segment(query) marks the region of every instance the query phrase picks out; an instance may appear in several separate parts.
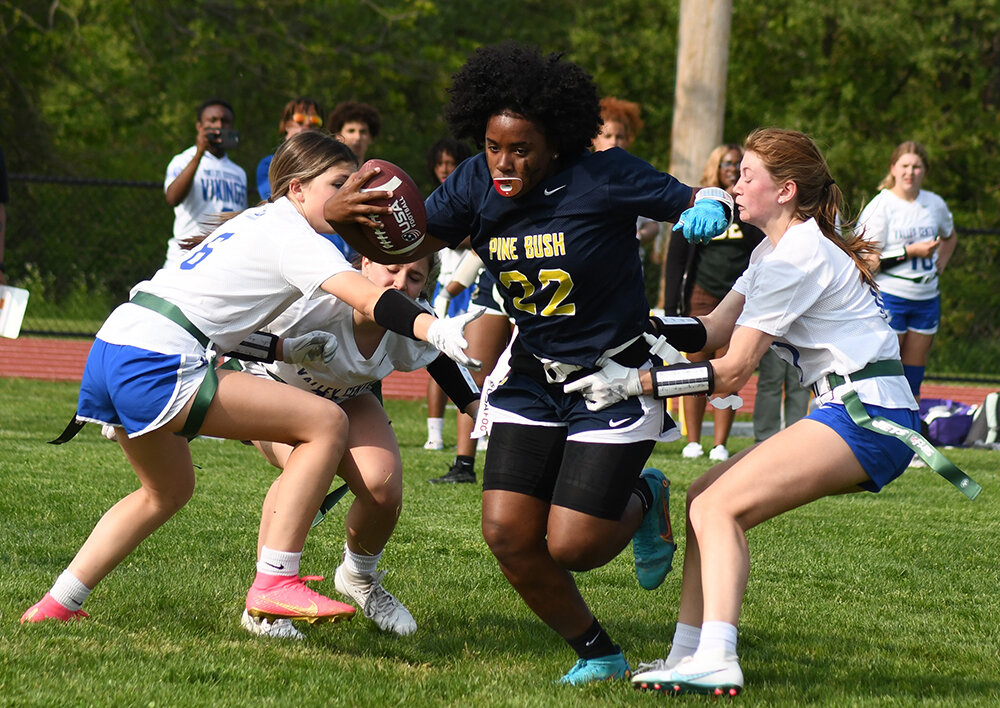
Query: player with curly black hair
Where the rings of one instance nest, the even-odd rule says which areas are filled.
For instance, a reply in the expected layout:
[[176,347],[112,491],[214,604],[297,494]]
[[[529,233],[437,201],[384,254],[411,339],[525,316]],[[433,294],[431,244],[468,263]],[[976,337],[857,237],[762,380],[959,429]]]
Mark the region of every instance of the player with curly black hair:
[[598,90],[588,73],[559,54],[543,55],[535,48],[510,42],[477,50],[454,77],[445,114],[455,138],[475,140],[485,151],[463,162],[427,199],[427,236],[421,248],[454,246],[469,236],[519,332],[487,380],[477,432],[492,426],[484,468],[482,531],[505,576],[532,610],[574,648],[580,659],[561,680],[573,685],[629,675],[630,669],[620,648],[594,618],[571,574],[607,564],[633,539],[639,583],[647,589],[657,588],[670,568],[674,549],[667,506],[668,481],[659,470],[642,469],[657,440],[675,440],[679,434],[661,402],[637,396],[599,412],[589,411],[583,396],[563,392],[563,384],[608,365],[649,366],[651,351],[642,334],[652,328],[634,229],[638,215],[681,224],[685,231],[711,237],[726,230],[732,207],[701,193],[691,209],[694,190],[619,148],[594,153],[588,149],[601,124]]

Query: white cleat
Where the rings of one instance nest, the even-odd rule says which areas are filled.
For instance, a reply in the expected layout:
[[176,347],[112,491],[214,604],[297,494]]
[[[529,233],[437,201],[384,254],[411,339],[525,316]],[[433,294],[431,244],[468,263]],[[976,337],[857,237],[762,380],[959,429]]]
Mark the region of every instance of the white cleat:
[[643,689],[652,688],[652,684],[658,684],[664,682],[667,677],[674,668],[680,664],[682,660],[689,657],[679,657],[675,659],[668,658],[664,659],[657,659],[650,663],[640,663],[633,674],[631,680],[634,687]]
[[354,576],[341,565],[337,569],[335,575],[335,588],[343,595],[354,600],[361,608],[365,616],[372,620],[380,629],[393,632],[401,636],[405,636],[414,633],[417,628],[416,622],[407,608],[381,585],[385,572],[376,572],[373,576],[363,577]]
[[716,462],[722,462],[729,459],[730,455],[725,446],[720,444],[713,447],[709,453],[709,460]]
[[700,457],[704,455],[704,450],[699,442],[690,442],[682,449],[682,457],[689,459],[692,459]]
[[104,438],[110,441],[115,442],[117,441],[117,431],[115,427],[110,425],[104,424],[101,428],[101,433]]
[[240,625],[249,632],[257,636],[265,636],[273,638],[303,640],[305,635],[296,628],[290,619],[276,619],[272,621],[262,617],[253,617],[244,609]]
[[443,440],[439,439],[429,439],[424,443],[423,447],[425,450],[434,451],[438,451],[443,450],[444,446],[443,444]]
[[711,695],[717,697],[734,697],[742,691],[744,679],[737,655],[721,651],[686,657],[670,670],[654,670],[637,673],[632,680],[633,686],[642,690],[654,690],[673,695],[682,694],[694,694]]

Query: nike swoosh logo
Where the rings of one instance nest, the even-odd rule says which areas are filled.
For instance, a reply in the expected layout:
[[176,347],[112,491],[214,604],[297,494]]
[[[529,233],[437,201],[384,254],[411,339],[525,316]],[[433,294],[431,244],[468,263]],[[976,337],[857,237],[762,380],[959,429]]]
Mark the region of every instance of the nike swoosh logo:
[[627,423],[633,419],[629,416],[628,418],[615,420],[613,419],[609,421],[609,427],[615,428]]
[[555,188],[549,189],[547,188],[543,190],[545,196],[550,196],[563,189],[568,185],[562,185]]
[[69,601],[77,607],[81,607],[83,603],[72,598],[71,597]]
[[591,646],[598,639],[599,635],[599,633],[598,633],[590,640],[586,642],[585,641],[585,646]]
[[265,562],[266,565],[277,570],[282,570],[286,568],[283,564],[279,565],[274,564],[269,562]]
[[287,610],[301,614],[311,616],[316,615],[318,608],[317,604],[313,601],[310,602],[308,607],[297,606],[268,598],[265,596],[262,600]]
[[707,677],[724,670],[725,669],[714,669],[716,670],[707,671],[695,674],[681,674],[677,672],[677,680],[688,682],[696,681]]

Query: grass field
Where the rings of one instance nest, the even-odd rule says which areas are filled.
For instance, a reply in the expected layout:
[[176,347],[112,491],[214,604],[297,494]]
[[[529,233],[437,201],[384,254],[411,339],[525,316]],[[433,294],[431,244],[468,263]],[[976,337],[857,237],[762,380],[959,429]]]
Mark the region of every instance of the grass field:
[[[104,511],[137,484],[120,451],[91,425],[64,447],[43,444],[60,432],[75,406],[76,385],[0,378],[0,705],[251,706],[439,706],[650,705],[667,698],[635,691],[623,682],[574,689],[552,683],[576,660],[570,649],[529,612],[500,574],[479,533],[479,488],[475,485],[440,487],[425,481],[444,472],[452,454],[424,452],[424,408],[420,402],[387,401],[403,451],[405,482],[404,514],[382,560],[387,586],[411,608],[420,629],[408,638],[388,637],[362,616],[349,623],[308,628],[304,643],[259,640],[244,632],[237,622],[252,574],[259,505],[274,473],[255,451],[236,442],[198,439],[192,445],[199,483],[192,501],[97,587],[86,606],[92,618],[79,623],[18,626],[19,615],[51,585]],[[826,499],[751,531],[752,572],[741,624],[740,652],[748,687],[735,702],[743,705],[994,706],[1000,702],[1000,551],[999,454],[977,450],[952,450],[948,455],[985,487],[979,499],[972,503],[927,469],[912,470],[882,493]],[[637,587],[628,550],[607,566],[577,577],[585,597],[633,665],[665,655],[673,629],[679,592],[679,571],[651,594]],[[341,552],[347,497],[309,537],[302,572],[328,576],[317,588],[337,597],[331,577]],[[682,534],[682,492],[709,463],[680,459],[681,442],[658,446],[651,461],[674,480],[674,528]],[[682,697],[684,704],[709,703],[711,698]]]

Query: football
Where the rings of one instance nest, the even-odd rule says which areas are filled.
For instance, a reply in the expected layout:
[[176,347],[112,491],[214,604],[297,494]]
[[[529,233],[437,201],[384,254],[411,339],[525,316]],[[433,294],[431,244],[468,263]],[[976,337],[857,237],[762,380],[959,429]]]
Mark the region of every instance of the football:
[[392,215],[372,215],[372,220],[380,224],[379,228],[361,227],[363,236],[376,252],[371,258],[378,261],[377,255],[382,254],[390,257],[392,262],[399,262],[400,258],[417,248],[424,239],[426,227],[426,214],[423,199],[414,181],[402,168],[388,161],[372,159],[362,165],[361,170],[377,167],[381,170],[364,185],[361,192],[382,191],[393,191],[393,196],[388,199],[372,199],[369,203],[381,206],[390,206],[393,210]]

